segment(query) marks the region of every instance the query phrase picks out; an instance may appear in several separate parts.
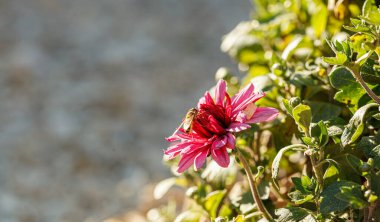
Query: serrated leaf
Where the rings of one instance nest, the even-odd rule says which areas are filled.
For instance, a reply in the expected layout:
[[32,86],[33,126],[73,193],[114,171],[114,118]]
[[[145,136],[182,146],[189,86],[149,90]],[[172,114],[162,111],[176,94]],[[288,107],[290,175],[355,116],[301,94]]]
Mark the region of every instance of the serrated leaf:
[[313,217],[309,211],[303,208],[297,207],[287,207],[289,208],[284,208],[276,209],[275,214],[275,215],[279,217],[275,220],[278,222],[316,222],[315,218]]
[[350,120],[348,124],[344,130],[342,136],[341,135],[341,139],[343,146],[344,146],[348,145],[356,141],[362,133],[364,129],[365,125],[365,122],[367,118],[367,114],[371,109],[376,108],[380,105],[374,103],[370,103],[362,107],[356,111],[354,115]]
[[300,104],[293,108],[293,116],[298,126],[302,128],[304,132],[308,132],[310,125],[312,116],[311,109],[309,106],[301,104]]

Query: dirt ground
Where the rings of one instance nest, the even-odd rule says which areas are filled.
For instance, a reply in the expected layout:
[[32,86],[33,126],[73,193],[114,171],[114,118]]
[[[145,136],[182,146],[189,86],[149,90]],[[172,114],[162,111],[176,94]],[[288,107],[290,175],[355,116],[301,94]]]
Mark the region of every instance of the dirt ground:
[[106,0],[0,0],[0,201],[0,221],[5,222],[101,221],[105,218],[133,209],[141,203],[141,188],[170,175],[162,162],[162,150],[168,145],[164,140],[176,127],[186,111],[195,104],[204,91],[214,84],[214,74],[219,66],[234,66],[230,59],[219,50],[221,38],[240,21],[248,18],[250,10],[250,0]]

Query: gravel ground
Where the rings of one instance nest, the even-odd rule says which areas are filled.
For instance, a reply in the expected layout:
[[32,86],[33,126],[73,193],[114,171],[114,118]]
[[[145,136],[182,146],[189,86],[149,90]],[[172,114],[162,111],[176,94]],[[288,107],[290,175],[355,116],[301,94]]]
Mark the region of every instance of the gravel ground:
[[0,222],[101,221],[105,218],[134,208],[139,204],[141,187],[168,176],[169,172],[161,163],[162,151],[167,145],[163,138],[172,132],[188,108],[193,106],[206,89],[214,84],[213,76],[218,67],[226,65],[234,67],[229,58],[219,50],[221,36],[229,31],[240,21],[248,18],[250,7],[249,0],[105,0],[0,0],[0,157]]

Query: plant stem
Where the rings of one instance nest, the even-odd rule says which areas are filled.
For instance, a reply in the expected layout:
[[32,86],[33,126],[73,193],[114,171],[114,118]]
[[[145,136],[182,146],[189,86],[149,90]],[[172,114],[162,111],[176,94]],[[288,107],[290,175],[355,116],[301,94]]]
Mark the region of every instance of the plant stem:
[[352,73],[355,78],[366,91],[369,96],[377,103],[380,105],[380,99],[368,86],[364,81],[360,73],[360,68],[354,65],[354,66],[349,67]]
[[263,214],[264,218],[270,221],[274,221],[272,217],[267,210],[262,201],[258,192],[257,185],[251,170],[247,161],[242,154],[238,148],[237,150],[237,156],[242,164],[245,171],[247,175],[248,181],[252,194],[254,200],[260,212]]
[[313,170],[317,180],[319,188],[320,188],[320,192],[323,186],[323,177],[321,169],[322,166],[320,165],[318,161],[314,155],[311,155],[310,158]]

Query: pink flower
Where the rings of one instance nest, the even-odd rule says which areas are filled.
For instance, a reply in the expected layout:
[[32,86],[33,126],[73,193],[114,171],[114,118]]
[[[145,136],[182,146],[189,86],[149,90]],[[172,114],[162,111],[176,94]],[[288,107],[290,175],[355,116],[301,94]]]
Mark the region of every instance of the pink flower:
[[230,160],[227,149],[235,149],[235,136],[232,134],[250,128],[249,124],[270,121],[276,118],[278,114],[278,110],[274,108],[264,107],[256,107],[254,103],[265,95],[263,92],[255,93],[253,83],[249,84],[237,94],[231,98],[226,91],[227,89],[225,80],[220,80],[217,84],[214,91],[215,99],[213,99],[208,91],[205,94],[199,101],[197,107],[197,113],[192,122],[191,132],[187,133],[181,126],[166,140],[170,142],[179,141],[163,152],[171,159],[180,154],[181,157],[177,171],[181,173],[194,164],[194,169],[197,170],[203,165],[207,157],[211,155],[214,160],[222,167],[228,167]]

